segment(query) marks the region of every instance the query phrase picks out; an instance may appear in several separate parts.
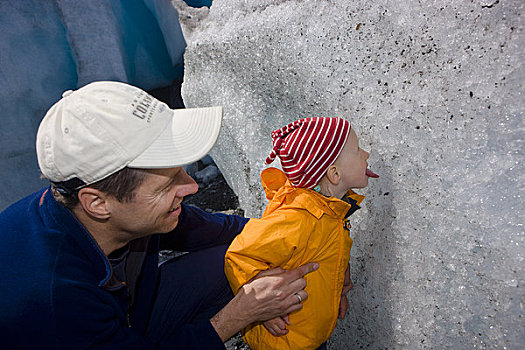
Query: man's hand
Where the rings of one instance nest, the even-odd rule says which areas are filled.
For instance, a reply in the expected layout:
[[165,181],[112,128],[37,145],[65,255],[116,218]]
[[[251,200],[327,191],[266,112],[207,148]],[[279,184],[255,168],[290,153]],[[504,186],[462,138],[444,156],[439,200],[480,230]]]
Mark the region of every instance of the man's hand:
[[309,263],[293,270],[287,271],[280,268],[276,268],[259,273],[251,282],[246,284],[239,290],[239,294],[245,299],[250,301],[253,319],[250,323],[256,321],[263,321],[271,319],[277,316],[283,316],[302,308],[302,302],[308,298],[308,294],[304,289],[306,286],[306,282],[303,276],[317,269],[319,264],[313,263]]
[[349,264],[345,272],[345,276],[342,293],[340,302],[338,318],[343,320],[349,307],[349,304],[348,299],[346,295],[353,287],[353,286],[350,275],[350,266]]
[[263,324],[266,329],[273,335],[276,336],[280,336],[284,335],[288,333],[288,331],[285,326],[290,324],[289,322],[288,315],[287,315],[283,317],[277,317],[273,319],[265,321]]
[[256,321],[264,321],[287,315],[302,308],[302,302],[309,297],[305,290],[306,282],[303,276],[319,268],[318,263],[308,263],[293,270],[287,271],[277,268],[262,272],[254,279],[241,287],[235,297],[220,311],[210,321],[220,337],[224,341],[248,325]]

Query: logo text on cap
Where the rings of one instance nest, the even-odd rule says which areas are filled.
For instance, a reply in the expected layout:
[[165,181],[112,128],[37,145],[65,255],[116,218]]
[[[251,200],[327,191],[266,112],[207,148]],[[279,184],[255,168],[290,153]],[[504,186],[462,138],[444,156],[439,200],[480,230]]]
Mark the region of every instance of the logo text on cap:
[[143,92],[140,92],[135,98],[132,104],[134,108],[132,114],[137,117],[144,120],[147,116],[147,122],[150,122],[151,118],[154,113],[156,109],[159,101],[155,99],[150,95]]

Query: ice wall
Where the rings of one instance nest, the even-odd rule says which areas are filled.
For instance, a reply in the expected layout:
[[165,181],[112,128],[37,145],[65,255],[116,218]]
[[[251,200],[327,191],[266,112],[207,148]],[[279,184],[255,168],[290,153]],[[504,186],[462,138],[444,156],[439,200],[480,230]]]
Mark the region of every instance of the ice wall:
[[302,116],[340,116],[349,119],[361,139],[362,147],[371,152],[370,165],[382,178],[370,181],[364,206],[354,219],[352,259],[354,289],[350,294],[351,308],[346,319],[339,323],[330,342],[331,349],[464,349],[468,348],[517,349],[525,345],[523,200],[525,180],[523,143],[525,132],[523,1],[363,1],[293,1],[273,0],[257,1],[226,0],[214,2],[210,9],[192,10],[181,15],[186,40],[184,96],[186,106],[224,105],[224,127],[212,155],[249,215],[259,215],[264,204],[258,177],[271,146],[270,131]]
[[170,85],[175,77],[182,71],[182,56],[185,46],[176,11],[168,0],[93,0],[87,1],[65,0],[43,1],[36,0],[10,1],[0,1],[0,105],[2,111],[0,115],[0,211],[14,201],[44,186],[47,182],[41,181],[35,153],[36,130],[47,109],[59,99],[63,91],[77,88],[95,80],[116,80],[130,83],[147,90]]

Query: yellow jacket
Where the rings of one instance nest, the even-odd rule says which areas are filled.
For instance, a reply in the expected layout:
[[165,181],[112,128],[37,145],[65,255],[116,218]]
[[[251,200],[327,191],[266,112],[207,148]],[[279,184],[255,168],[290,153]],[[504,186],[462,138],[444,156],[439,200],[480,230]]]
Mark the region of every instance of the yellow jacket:
[[280,266],[285,269],[292,269],[309,262],[319,262],[320,268],[306,276],[308,297],[303,303],[302,309],[289,315],[289,332],[284,336],[276,337],[270,334],[261,323],[254,324],[244,329],[244,339],[253,350],[276,349],[315,349],[328,339],[336,325],[341,293],[352,244],[348,229],[350,225],[345,219],[348,213],[355,211],[364,197],[349,190],[350,204],[333,197],[328,198],[313,190],[292,187],[282,170],[270,167],[262,172],[261,177],[266,196],[270,201],[261,219],[251,219],[229,247],[225,259],[225,271],[233,291],[237,293],[238,289],[261,271]]

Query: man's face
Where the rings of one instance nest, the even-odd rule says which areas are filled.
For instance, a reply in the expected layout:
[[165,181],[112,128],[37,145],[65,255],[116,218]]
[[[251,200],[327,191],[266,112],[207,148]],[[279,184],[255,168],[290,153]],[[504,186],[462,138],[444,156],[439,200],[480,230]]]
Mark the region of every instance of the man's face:
[[349,136],[338,158],[334,163],[338,168],[341,174],[341,181],[340,186],[344,193],[345,192],[352,188],[362,188],[368,186],[368,177],[366,172],[368,165],[367,160],[369,157],[369,153],[363,150],[359,146],[359,140],[354,130],[351,129]]
[[136,238],[156,233],[166,233],[171,231],[177,226],[179,217],[181,210],[181,204],[183,197],[197,192],[198,186],[194,180],[188,176],[182,167],[175,168],[147,170],[147,174],[145,179],[135,191],[135,197],[129,202],[124,202],[112,201],[112,221],[114,228],[124,233],[130,234]]

